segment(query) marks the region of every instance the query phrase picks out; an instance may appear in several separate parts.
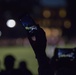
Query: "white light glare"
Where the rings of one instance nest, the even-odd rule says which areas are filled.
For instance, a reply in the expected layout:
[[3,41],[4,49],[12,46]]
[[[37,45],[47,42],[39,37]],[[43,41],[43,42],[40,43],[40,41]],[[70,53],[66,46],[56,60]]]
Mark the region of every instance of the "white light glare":
[[16,24],[16,21],[12,19],[11,19],[7,20],[7,21],[6,25],[10,28],[14,28]]

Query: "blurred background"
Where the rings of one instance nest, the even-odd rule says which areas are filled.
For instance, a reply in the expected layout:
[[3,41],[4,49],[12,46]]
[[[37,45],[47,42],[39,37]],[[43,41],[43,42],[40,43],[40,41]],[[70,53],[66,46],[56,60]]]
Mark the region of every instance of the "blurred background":
[[16,60],[15,64],[15,68],[17,68],[19,64],[19,62],[23,60],[27,62],[28,69],[35,75],[37,74],[37,69],[38,67],[37,62],[35,58],[35,56],[33,52],[32,48],[31,48],[26,35],[25,31],[22,26],[19,20],[20,16],[24,14],[28,13],[32,16],[36,23],[40,25],[44,30],[46,34],[47,40],[47,44],[46,53],[49,58],[51,58],[52,57],[54,53],[54,49],[57,47],[68,47],[73,48],[71,47],[76,47],[76,34],[75,36],[76,28],[76,24],[75,20],[76,16],[75,5],[75,0],[0,0],[0,70],[5,68],[4,67],[3,63],[4,61],[4,57],[9,54],[15,56]]

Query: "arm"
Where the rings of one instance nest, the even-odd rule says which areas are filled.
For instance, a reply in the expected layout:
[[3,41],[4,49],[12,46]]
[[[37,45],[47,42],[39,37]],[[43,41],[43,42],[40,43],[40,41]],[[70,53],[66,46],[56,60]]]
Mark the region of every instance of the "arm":
[[36,57],[38,60],[39,61],[41,59],[46,58],[47,59],[45,52],[46,46],[46,41],[47,41],[45,36],[45,32],[42,30],[43,29],[38,26],[37,28],[39,29],[36,31],[35,32],[35,36],[33,37],[37,40],[33,40],[31,36],[29,34],[28,37],[29,41],[35,53]]
[[[38,72],[39,70],[39,75],[49,75],[49,71],[52,70],[50,68],[49,61],[47,57],[45,52],[46,46],[46,42],[47,42],[46,38],[45,33],[42,28],[41,29],[38,25],[38,29],[35,33],[35,36],[34,36],[36,40],[35,41],[32,39],[33,38],[28,35],[28,38],[31,45],[33,49],[37,59],[39,66]],[[50,75],[52,75],[51,73]]]

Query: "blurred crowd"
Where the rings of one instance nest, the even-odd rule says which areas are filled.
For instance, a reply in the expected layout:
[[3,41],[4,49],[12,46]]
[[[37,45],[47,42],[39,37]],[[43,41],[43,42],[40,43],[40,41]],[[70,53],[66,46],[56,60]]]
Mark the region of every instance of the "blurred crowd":
[[[57,38],[52,37],[48,37],[47,40],[47,45],[50,46],[61,46],[70,45],[75,46],[76,42],[76,38],[75,37],[70,39],[69,39],[66,37],[55,37]],[[16,39],[0,39],[0,46],[28,46],[29,44],[28,39],[26,38],[18,38]]]

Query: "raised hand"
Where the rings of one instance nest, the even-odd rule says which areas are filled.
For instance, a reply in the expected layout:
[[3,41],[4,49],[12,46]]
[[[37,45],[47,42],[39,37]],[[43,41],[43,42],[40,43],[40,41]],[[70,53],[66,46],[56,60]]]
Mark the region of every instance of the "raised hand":
[[45,51],[46,47],[46,41],[47,43],[45,33],[42,28],[41,29],[38,25],[37,27],[37,31],[34,32],[34,36],[32,38],[28,33],[28,38],[30,43],[32,47],[35,52],[35,53],[39,54],[37,53],[42,53],[42,55]]

